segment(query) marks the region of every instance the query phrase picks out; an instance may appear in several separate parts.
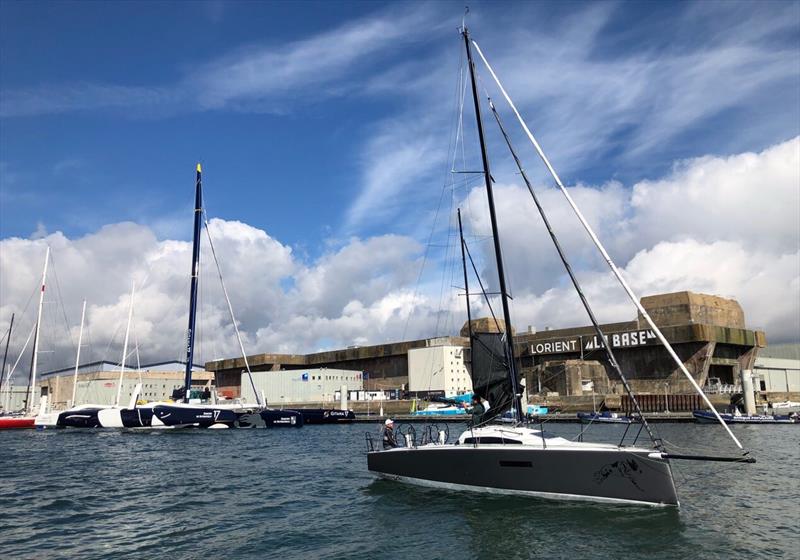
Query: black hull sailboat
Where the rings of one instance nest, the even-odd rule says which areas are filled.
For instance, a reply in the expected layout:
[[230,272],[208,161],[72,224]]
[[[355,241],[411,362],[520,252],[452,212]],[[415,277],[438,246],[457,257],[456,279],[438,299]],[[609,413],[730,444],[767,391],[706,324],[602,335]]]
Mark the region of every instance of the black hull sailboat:
[[178,427],[223,428],[290,427],[302,427],[305,419],[301,413],[291,410],[257,409],[233,409],[210,405],[185,405],[181,403],[155,405],[153,409],[153,415],[166,426]]
[[[562,500],[576,500],[647,505],[679,505],[669,461],[653,450],[633,447],[621,449],[614,445],[580,444],[564,440],[560,446],[551,441],[544,446],[523,442],[527,439],[537,439],[538,432],[525,428],[504,429],[502,437],[496,437],[497,427],[481,429],[480,443],[455,445],[431,445],[415,448],[399,448],[368,454],[368,468],[383,478],[424,486],[455,490],[465,490],[501,494],[512,494]],[[485,443],[496,438],[498,443]]]
[[352,410],[336,409],[310,408],[294,408],[293,410],[299,413],[303,416],[303,420],[304,424],[329,424],[350,423],[355,420],[355,414]]
[[[625,445],[625,437],[617,444],[603,444],[569,440],[524,425],[519,380],[515,358],[507,291],[493,196],[492,180],[486,148],[469,33],[464,25],[461,31],[466,49],[494,246],[494,253],[504,326],[495,318],[498,333],[473,333],[469,305],[469,288],[465,253],[469,254],[462,232],[461,240],[471,353],[471,374],[474,392],[488,402],[480,423],[467,429],[454,444],[446,444],[446,434],[440,433],[438,438],[423,437],[418,445],[412,430],[398,440],[400,447],[380,449],[368,434],[367,469],[382,478],[426,486],[504,494],[516,494],[562,500],[585,500],[611,503],[674,506],[679,504],[671,470],[670,459],[754,462],[751,458],[678,455],[667,453],[660,439],[656,438],[642,414],[637,401],[610,348],[604,345],[607,360],[622,382],[637,411],[636,419],[651,438],[652,447],[636,446],[637,433],[631,445]],[[601,341],[605,338],[505,132],[497,114],[490,102],[496,120],[569,276]],[[512,427],[490,423],[507,412],[510,407],[516,422]],[[561,185],[541,151],[543,160]],[[470,254],[469,258],[476,276],[477,270]],[[605,261],[617,272],[609,256]],[[592,231],[593,241],[601,248]],[[481,284],[483,296],[489,298]],[[650,316],[640,309],[649,322]]]

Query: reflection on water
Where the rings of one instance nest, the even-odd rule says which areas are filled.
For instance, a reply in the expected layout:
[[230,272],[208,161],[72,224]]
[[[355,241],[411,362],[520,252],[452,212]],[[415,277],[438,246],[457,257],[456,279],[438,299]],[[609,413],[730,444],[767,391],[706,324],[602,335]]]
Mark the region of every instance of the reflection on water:
[[[795,472],[800,456],[800,429],[795,426],[743,426],[735,432],[758,459],[756,465],[672,462],[682,508],[633,507],[466,493],[416,487],[374,478],[366,469],[364,431],[378,431],[376,426],[307,426],[299,430],[188,431],[123,431],[81,430],[0,432],[0,495],[4,516],[0,529],[2,558],[104,558],[109,556],[171,558],[336,558],[532,558],[609,557],[795,558],[796,520],[800,514],[800,493]],[[733,454],[733,446],[719,427],[678,424],[656,426],[663,438],[695,452]],[[620,435],[619,426],[598,426],[590,433],[597,440],[616,441]],[[578,434],[578,425],[552,425],[548,429],[570,439]]]

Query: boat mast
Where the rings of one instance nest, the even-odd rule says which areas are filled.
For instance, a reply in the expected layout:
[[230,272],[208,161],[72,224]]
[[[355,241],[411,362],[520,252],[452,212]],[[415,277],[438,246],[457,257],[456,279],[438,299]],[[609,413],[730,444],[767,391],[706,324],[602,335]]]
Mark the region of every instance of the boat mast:
[[49,259],[50,248],[47,246],[45,260],[43,269],[38,307],[36,327],[35,333],[31,368],[30,385],[27,406],[27,411],[31,414],[35,405],[33,401],[36,388],[36,374],[38,362],[38,354],[43,303],[43,299],[46,287],[46,276]]
[[[115,406],[120,406],[121,395],[127,351],[133,308],[135,288],[135,283],[132,282],[132,286],[129,307],[129,312],[124,340],[123,349],[120,372],[118,384],[118,388],[116,397]],[[77,371],[77,365],[76,367],[76,373]]]
[[0,395],[2,395],[2,387],[4,378],[6,374],[6,367],[7,357],[10,339],[12,334],[15,315],[16,314],[12,313],[10,324],[7,335],[2,366],[2,369],[0,369]]
[[513,337],[503,263],[493,197],[492,178],[486,149],[479,101],[475,76],[475,66],[472,58],[471,45],[468,30],[465,25],[462,29],[462,35],[464,39],[470,73],[472,94],[475,110],[487,194],[497,268],[499,285],[505,325],[505,340],[509,372],[512,387],[514,408],[518,420],[523,419],[518,382]]
[[469,296],[468,277],[466,264],[465,247],[465,243],[463,233],[461,214],[460,208],[457,210],[459,233],[461,245],[462,265],[464,274],[465,292],[467,315],[467,319],[470,354],[471,357],[473,353],[472,319],[471,321],[471,309]]
[[200,237],[202,218],[201,164],[198,163],[196,169],[196,185],[194,219],[192,264],[191,274],[190,303],[187,337],[187,344],[186,365],[183,402],[188,404],[190,396],[194,347],[194,340],[197,298],[197,289],[199,269]]
[[73,384],[72,395],[70,403],[70,407],[74,407],[75,403],[77,383],[78,372],[80,360],[80,356],[82,340],[82,336],[84,323],[86,304],[86,300],[83,300],[81,321],[80,325],[78,344],[76,358],[73,380]]

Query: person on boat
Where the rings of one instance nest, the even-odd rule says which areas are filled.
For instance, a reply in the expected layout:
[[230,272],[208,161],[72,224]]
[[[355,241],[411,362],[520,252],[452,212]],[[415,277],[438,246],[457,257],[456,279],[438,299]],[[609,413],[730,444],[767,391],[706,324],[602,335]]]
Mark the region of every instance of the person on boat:
[[471,406],[465,410],[466,413],[472,415],[471,423],[474,427],[480,424],[483,417],[489,409],[488,402],[483,399],[477,394],[473,394],[472,399]]
[[389,449],[394,448],[398,446],[396,440],[394,430],[394,423],[392,419],[387,419],[385,422],[382,435],[383,445],[383,449]]

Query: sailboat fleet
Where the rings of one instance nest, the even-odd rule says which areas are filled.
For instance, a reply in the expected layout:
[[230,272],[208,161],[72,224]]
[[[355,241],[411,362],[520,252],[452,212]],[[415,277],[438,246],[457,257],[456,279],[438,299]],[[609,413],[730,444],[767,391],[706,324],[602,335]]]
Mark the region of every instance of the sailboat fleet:
[[[601,254],[650,327],[700,394],[706,397],[639,302],[572,199],[465,25],[460,29],[466,51],[482,161],[502,309],[502,318],[496,318],[497,332],[470,332],[473,388],[489,404],[480,424],[470,426],[451,444],[444,437],[432,438],[420,445],[411,437],[400,438],[401,446],[385,450],[371,444],[367,456],[367,469],[380,477],[401,482],[459,490],[524,495],[556,499],[671,506],[679,505],[671,467],[671,460],[755,462],[746,452],[740,456],[718,457],[683,455],[668,452],[663,442],[654,435],[636,403],[636,399],[608,344],[604,349],[609,363],[619,376],[637,411],[635,419],[650,438],[650,444],[631,443],[606,444],[567,440],[523,423],[522,390],[510,328],[511,320],[501,244],[496,216],[491,172],[476,81],[473,51],[477,52],[537,152]],[[203,206],[201,165],[197,164],[196,175],[191,274],[184,385],[172,401],[138,404],[140,384],[133,392],[126,407],[120,403],[135,287],[132,291],[116,401],[113,405],[86,404],[75,407],[75,382],[69,409],[62,411],[49,411],[45,398],[37,415],[34,399],[42,307],[49,254],[45,258],[33,344],[30,391],[22,414],[0,417],[0,427],[47,427],[157,429],[199,427],[203,428],[300,427],[305,423],[302,410],[276,410],[268,408],[255,388],[244,348],[242,353],[257,402],[253,404],[218,402],[193,395],[192,378]],[[493,103],[488,105],[550,234],[555,247],[601,341],[605,337],[521,165]],[[469,290],[463,233],[460,238],[469,317]],[[706,399],[714,419],[722,424],[738,448],[743,447]],[[84,301],[75,371],[77,378],[85,305]],[[493,423],[511,408],[512,423]]]

